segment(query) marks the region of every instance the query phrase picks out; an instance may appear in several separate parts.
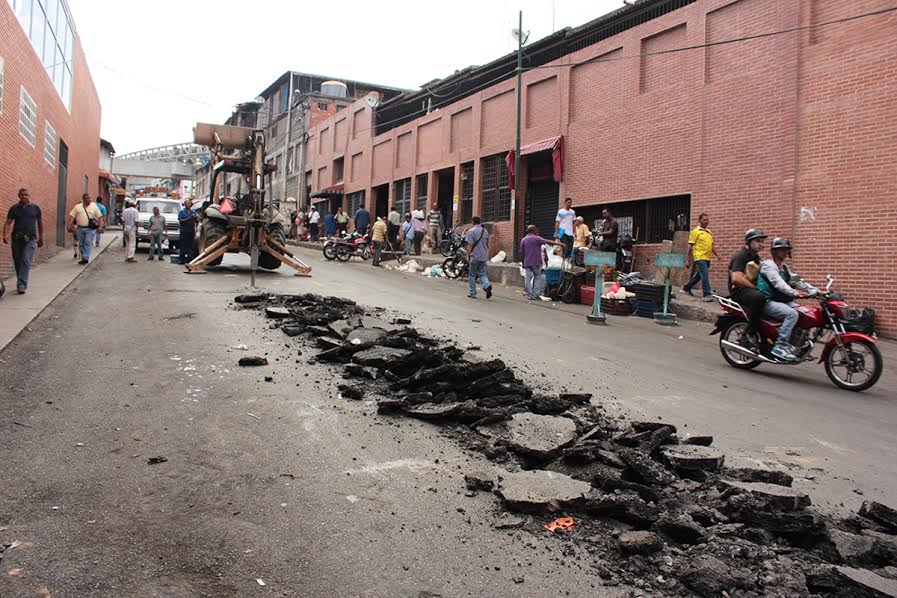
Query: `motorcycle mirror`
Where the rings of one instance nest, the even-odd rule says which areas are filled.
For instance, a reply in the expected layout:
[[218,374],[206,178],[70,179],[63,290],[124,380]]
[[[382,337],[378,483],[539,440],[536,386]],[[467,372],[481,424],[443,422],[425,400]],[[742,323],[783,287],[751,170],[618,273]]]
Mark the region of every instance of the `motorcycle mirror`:
[[827,283],[826,287],[826,291],[829,291],[833,283],[833,278],[829,273],[826,277]]

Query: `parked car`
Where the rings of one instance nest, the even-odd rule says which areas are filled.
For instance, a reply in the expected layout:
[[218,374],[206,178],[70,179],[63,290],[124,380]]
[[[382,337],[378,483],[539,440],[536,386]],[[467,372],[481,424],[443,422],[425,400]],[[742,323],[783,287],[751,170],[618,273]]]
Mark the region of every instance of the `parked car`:
[[146,197],[137,200],[138,218],[138,227],[136,238],[138,244],[142,242],[149,243],[150,237],[147,225],[155,207],[159,208],[166,221],[166,231],[169,243],[169,247],[173,250],[177,248],[179,239],[179,224],[177,216],[182,206],[179,200],[160,197]]

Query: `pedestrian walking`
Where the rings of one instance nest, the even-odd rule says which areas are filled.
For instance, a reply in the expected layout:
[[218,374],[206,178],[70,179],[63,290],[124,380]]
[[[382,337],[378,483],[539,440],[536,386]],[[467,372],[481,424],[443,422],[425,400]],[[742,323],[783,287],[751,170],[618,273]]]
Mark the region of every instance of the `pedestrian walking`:
[[414,233],[414,254],[420,256],[421,254],[421,245],[425,235],[426,229],[426,224],[424,220],[422,211],[416,211],[412,213],[412,222]]
[[320,215],[314,205],[310,209],[308,220],[309,231],[310,241],[319,242],[318,229],[320,219]]
[[371,216],[369,211],[363,205],[358,208],[354,215],[354,221],[355,231],[362,236],[366,234],[371,222]]
[[575,211],[572,208],[572,198],[567,197],[564,202],[564,208],[558,211],[556,216],[555,233],[555,238],[562,242],[564,249],[564,258],[569,258],[572,253],[574,238],[574,221],[576,217]]
[[402,217],[400,213],[393,208],[388,214],[387,223],[387,237],[392,247],[396,247],[398,244],[398,237],[402,222]]
[[193,209],[193,202],[188,198],[184,203],[184,207],[178,212],[179,230],[179,260],[181,264],[188,264],[195,256],[195,235],[196,227],[199,221],[199,213]]
[[540,236],[538,227],[531,224],[526,228],[526,235],[520,242],[520,252],[523,257],[523,265],[525,272],[524,280],[525,284],[525,294],[529,300],[539,300],[543,287],[543,246],[548,245],[564,246],[561,242],[549,240]]
[[405,221],[404,221],[401,228],[402,236],[405,248],[404,253],[405,257],[411,254],[414,236],[414,232],[412,220],[410,213],[405,213]]
[[686,268],[691,269],[693,263],[694,271],[690,279],[682,288],[683,292],[693,296],[692,289],[700,280],[702,288],[703,302],[713,302],[709,273],[712,256],[720,259],[713,245],[713,236],[708,228],[709,218],[705,212],[699,215],[699,224],[690,233],[688,242],[690,250],[687,255]]
[[102,228],[103,218],[101,212],[92,201],[90,195],[86,193],[82,195],[82,202],[75,206],[68,215],[68,230],[75,232],[77,238],[80,258],[78,264],[88,264],[95,236],[96,231]]
[[329,238],[334,236],[336,232],[336,222],[334,214],[328,211],[323,217],[324,223],[324,234],[325,238]]
[[2,232],[3,244],[10,244],[16,276],[16,285],[18,294],[25,294],[34,255],[38,247],[43,247],[43,234],[42,215],[40,207],[30,201],[30,192],[26,187],[18,190],[18,202],[9,208]]
[[466,233],[465,242],[469,258],[468,298],[476,299],[476,285],[479,280],[488,300],[492,295],[492,286],[487,275],[489,232],[482,226],[480,216],[473,216],[472,221],[473,225]]
[[159,207],[153,207],[153,214],[145,225],[150,235],[150,244],[148,261],[152,261],[155,254],[158,252],[158,261],[164,261],[164,252],[162,247],[162,243],[166,237],[166,222],[165,218],[161,213]]
[[372,266],[380,266],[381,255],[387,236],[388,226],[387,228],[386,218],[379,216],[376,220],[372,228],[372,243],[374,247],[374,252]]
[[349,217],[347,213],[343,211],[342,207],[339,207],[335,216],[337,231],[339,235],[346,235],[348,227]]
[[430,253],[437,253],[442,237],[444,225],[442,215],[437,205],[433,205],[427,216],[427,221],[429,237]]
[[102,233],[104,233],[106,224],[108,222],[107,213],[107,209],[103,202],[103,198],[99,196],[96,199],[96,206],[101,212],[103,219],[103,224],[102,228],[97,230],[95,237],[95,247],[100,247]]
[[289,238],[297,238],[298,221],[297,218],[298,210],[293,210],[290,214],[289,220],[290,224]]
[[122,219],[123,231],[126,243],[126,261],[131,262],[135,262],[136,241],[139,212],[132,202],[128,201],[122,215]]

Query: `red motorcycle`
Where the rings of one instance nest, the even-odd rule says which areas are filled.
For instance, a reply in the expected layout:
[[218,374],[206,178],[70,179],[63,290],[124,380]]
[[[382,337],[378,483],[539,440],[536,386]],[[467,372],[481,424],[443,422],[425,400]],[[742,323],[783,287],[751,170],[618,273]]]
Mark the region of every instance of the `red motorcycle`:
[[859,392],[870,388],[878,381],[883,369],[883,360],[874,338],[865,334],[848,330],[849,307],[839,294],[831,291],[833,279],[828,275],[825,292],[817,295],[821,305],[803,305],[797,308],[799,318],[790,339],[797,360],[787,361],[776,358],[771,352],[782,322],[762,319],[759,348],[746,336],[748,316],[740,304],[726,297],[715,296],[723,310],[711,334],[720,333],[719,345],[723,357],[731,366],[741,369],[752,369],[763,363],[779,365],[794,365],[815,359],[811,352],[814,344],[830,332],[819,359],[832,383],[843,389]]
[[335,255],[336,259],[342,262],[346,262],[352,257],[360,257],[364,260],[368,260],[371,256],[370,241],[369,235],[362,236],[354,232],[352,236],[338,240],[335,245]]

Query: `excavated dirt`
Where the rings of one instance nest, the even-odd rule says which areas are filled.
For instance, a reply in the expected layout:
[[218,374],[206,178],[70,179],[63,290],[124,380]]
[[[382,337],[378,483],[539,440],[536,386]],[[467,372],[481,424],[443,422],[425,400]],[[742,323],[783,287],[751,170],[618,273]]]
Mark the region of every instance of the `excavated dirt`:
[[600,397],[579,393],[549,394],[526,384],[500,359],[489,359],[445,341],[420,334],[407,319],[390,317],[383,309],[366,309],[346,299],[313,295],[254,295],[235,297],[238,307],[259,310],[321,367],[340,368],[346,383],[338,388],[344,400],[374,399],[382,417],[407,417],[430,421],[468,449],[481,453],[507,471],[493,479],[480,471],[467,473],[467,492],[494,492],[504,513],[495,525],[496,529],[522,528],[544,536],[543,522],[561,516],[574,517],[574,528],[554,534],[569,544],[571,558],[587,558],[604,585],[627,584],[658,596],[800,596],[877,597],[897,595],[897,512],[885,505],[869,502],[853,517],[837,521],[812,509],[810,497],[791,488],[788,474],[728,464],[707,435],[680,441],[675,427],[661,422],[622,422],[604,415]]

